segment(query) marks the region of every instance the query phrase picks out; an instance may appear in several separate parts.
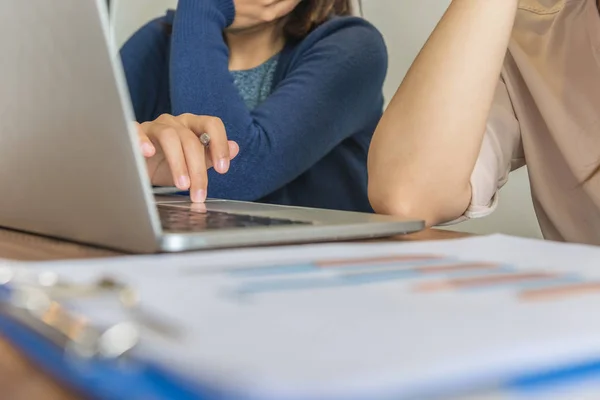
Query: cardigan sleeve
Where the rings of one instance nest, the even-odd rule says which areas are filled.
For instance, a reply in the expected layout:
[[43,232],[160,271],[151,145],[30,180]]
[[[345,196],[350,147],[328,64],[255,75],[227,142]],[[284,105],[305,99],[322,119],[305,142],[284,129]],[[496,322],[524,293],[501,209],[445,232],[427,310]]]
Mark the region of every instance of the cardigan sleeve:
[[228,68],[229,56],[223,33],[234,17],[232,0],[180,0],[173,21],[173,34],[171,43],[170,80],[172,110],[175,115],[186,113],[216,116],[223,120],[230,140],[236,141],[240,147],[240,154],[233,162],[229,173],[223,176],[211,172],[209,176],[209,196],[250,201],[257,200],[287,184],[310,168],[344,140],[357,132],[373,114],[370,110],[376,105],[380,106],[381,92],[387,69],[387,53],[383,39],[374,27],[362,19],[349,17],[331,21],[313,32],[297,46],[283,79],[277,83],[271,95],[254,110],[249,111],[239,94]]

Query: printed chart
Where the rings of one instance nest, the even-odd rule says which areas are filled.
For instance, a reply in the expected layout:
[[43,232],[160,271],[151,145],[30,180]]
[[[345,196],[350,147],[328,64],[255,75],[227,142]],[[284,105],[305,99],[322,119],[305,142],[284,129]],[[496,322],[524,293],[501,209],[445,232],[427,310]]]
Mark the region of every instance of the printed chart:
[[600,281],[590,281],[580,275],[522,268],[507,264],[484,262],[462,261],[456,258],[433,254],[410,254],[364,258],[354,258],[330,260],[317,260],[307,263],[284,265],[271,265],[233,270],[228,273],[240,280],[235,291],[237,295],[257,295],[267,293],[334,288],[361,285],[371,285],[400,280],[412,283],[411,290],[420,293],[430,293],[446,291],[467,291],[512,290],[521,301],[545,301],[593,293],[600,295]]

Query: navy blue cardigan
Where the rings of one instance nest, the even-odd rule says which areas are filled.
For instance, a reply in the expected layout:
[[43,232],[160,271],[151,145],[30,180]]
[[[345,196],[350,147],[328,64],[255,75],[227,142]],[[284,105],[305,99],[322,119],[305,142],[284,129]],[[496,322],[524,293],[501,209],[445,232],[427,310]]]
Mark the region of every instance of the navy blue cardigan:
[[[382,89],[387,70],[387,53],[384,41],[377,29],[363,19],[352,17],[335,17],[317,28],[301,41],[287,44],[281,53],[271,96],[254,110],[248,110],[238,92],[228,68],[229,52],[222,33],[233,21],[235,11],[232,0],[179,0],[177,12],[169,11],[166,17],[151,22],[136,33],[123,47],[121,54],[137,120],[141,122],[151,120],[163,113],[219,116],[225,124],[229,138],[240,145],[240,154],[232,163],[230,172],[223,176],[210,171],[208,197],[358,211],[371,211],[367,196],[367,154],[372,135],[383,111]],[[164,29],[165,23],[173,23],[171,36]]]

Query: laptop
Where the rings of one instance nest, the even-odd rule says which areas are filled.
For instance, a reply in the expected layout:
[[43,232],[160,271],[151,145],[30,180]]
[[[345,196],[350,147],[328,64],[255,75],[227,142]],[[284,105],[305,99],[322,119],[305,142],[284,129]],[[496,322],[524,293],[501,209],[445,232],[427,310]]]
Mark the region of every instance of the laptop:
[[0,226],[13,229],[133,253],[175,252],[190,250],[372,238],[414,232],[424,228],[423,222],[378,215],[211,199],[204,204],[192,204],[187,197],[154,193],[146,172],[144,159],[139,149],[131,104],[118,52],[109,39],[107,5],[105,0],[5,0],[0,18],[0,166]]

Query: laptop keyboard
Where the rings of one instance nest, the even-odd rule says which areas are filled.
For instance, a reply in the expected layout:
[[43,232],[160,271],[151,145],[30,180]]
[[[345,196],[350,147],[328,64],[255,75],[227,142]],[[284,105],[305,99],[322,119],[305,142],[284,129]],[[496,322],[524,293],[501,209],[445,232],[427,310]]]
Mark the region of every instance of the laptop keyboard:
[[193,232],[222,229],[243,228],[275,226],[304,225],[311,225],[310,222],[255,216],[214,211],[198,212],[183,208],[158,205],[157,207],[163,229],[172,232]]

